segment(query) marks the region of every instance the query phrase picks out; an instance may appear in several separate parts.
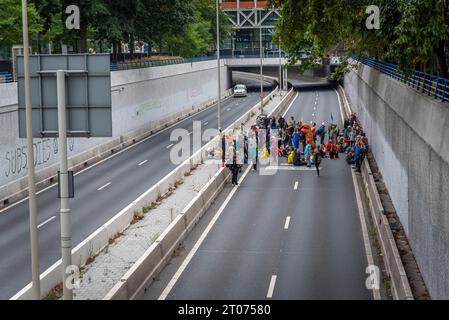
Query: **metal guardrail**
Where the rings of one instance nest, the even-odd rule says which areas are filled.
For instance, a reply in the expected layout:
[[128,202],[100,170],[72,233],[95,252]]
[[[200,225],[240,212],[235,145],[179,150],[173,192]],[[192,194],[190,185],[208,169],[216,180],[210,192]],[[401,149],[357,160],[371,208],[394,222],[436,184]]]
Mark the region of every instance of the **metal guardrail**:
[[[203,56],[201,57],[197,57],[177,58],[161,60],[148,60],[128,62],[115,62],[111,63],[111,71],[118,71],[136,69],[154,67],[171,65],[178,64],[197,62],[215,60],[217,56]],[[260,55],[237,55],[221,55],[221,59],[246,59],[259,58]],[[273,54],[265,54],[263,58],[279,58],[279,54]],[[283,59],[284,58],[288,57],[284,54],[282,54]]]
[[213,60],[217,58],[213,56],[205,56],[203,57],[198,57],[178,58],[159,60],[150,60],[127,62],[115,62],[111,63],[111,71],[118,71],[136,69],[154,67],[171,65],[197,62]]
[[14,81],[14,79],[12,74],[5,72],[0,72],[0,84],[5,83],[15,82]]
[[442,101],[443,102],[449,102],[449,79],[447,79],[424,73],[419,71],[414,71],[411,76],[406,76],[404,72],[400,71],[398,66],[394,64],[388,63],[367,58],[363,58],[355,57],[356,60],[374,69],[408,85],[420,92],[426,94]]

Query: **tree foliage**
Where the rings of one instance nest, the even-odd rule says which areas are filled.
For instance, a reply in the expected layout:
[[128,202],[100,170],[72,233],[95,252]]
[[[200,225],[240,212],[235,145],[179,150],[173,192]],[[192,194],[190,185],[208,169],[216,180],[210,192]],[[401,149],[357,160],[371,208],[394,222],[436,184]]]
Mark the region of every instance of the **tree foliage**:
[[[303,69],[310,67],[316,59],[325,57],[337,48],[345,48],[348,54],[365,55],[399,64],[404,70],[429,68],[428,69],[443,76],[448,76],[449,37],[449,1],[445,0],[341,0],[337,1],[327,0],[271,0],[271,5],[280,8],[282,17],[277,28],[277,40],[281,34],[281,44],[291,55],[291,63],[304,59]],[[377,5],[380,9],[381,28],[377,30],[367,30],[365,23],[368,17],[365,9],[370,5]],[[301,54],[302,50],[310,54],[307,59]]]
[[[20,45],[23,43],[22,38],[22,9],[20,0],[0,0],[0,46],[7,46]],[[30,3],[28,6],[28,16],[29,32],[30,38],[36,36],[39,31],[42,30],[42,25],[40,24],[39,17],[34,4]]]
[[[77,52],[87,52],[89,47],[99,45],[108,48],[113,47],[115,53],[120,52],[122,43],[129,43],[130,52],[134,52],[134,43],[145,42],[162,52],[168,52],[181,55],[197,55],[204,54],[214,48],[214,41],[216,37],[216,21],[215,1],[209,0],[129,0],[125,1],[119,0],[30,0],[29,10],[30,36],[38,43],[37,52],[46,43],[53,42],[56,47],[62,43],[71,45]],[[21,31],[20,14],[21,0],[0,0],[1,7],[7,9],[0,12],[0,45],[5,46],[21,43]],[[77,5],[80,10],[80,30],[66,30],[65,21],[69,15],[65,13],[65,8],[70,5]],[[230,23],[222,12],[220,16],[222,38],[229,35],[231,30]]]

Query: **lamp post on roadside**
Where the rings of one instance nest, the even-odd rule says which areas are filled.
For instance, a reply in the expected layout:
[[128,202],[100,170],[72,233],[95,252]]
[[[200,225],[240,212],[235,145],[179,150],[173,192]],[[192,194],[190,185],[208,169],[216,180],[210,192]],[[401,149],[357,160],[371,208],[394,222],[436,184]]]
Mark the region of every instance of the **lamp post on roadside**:
[[26,121],[27,150],[28,168],[29,201],[30,232],[31,252],[32,285],[33,296],[35,300],[40,300],[40,281],[39,266],[38,243],[37,212],[35,179],[34,152],[32,122],[31,89],[30,84],[29,46],[28,25],[27,4],[27,0],[22,0],[22,20],[23,36],[24,58],[24,71],[25,93]]
[[282,96],[283,85],[282,82],[282,66],[281,43],[281,39],[279,36],[279,80],[280,92]]
[[263,114],[264,94],[263,75],[263,52],[262,43],[263,45],[262,38],[262,26],[261,19],[259,20],[260,26],[260,101],[260,113]]
[[219,12],[221,1],[222,0],[216,0],[216,31],[217,45],[216,43],[217,51],[217,60],[218,94],[218,100],[217,104],[218,108],[218,113],[217,117],[218,121],[218,129],[220,133],[220,140],[222,144],[222,162],[221,166],[224,167],[224,163],[225,157],[223,142],[222,126],[221,119],[221,72],[220,49],[220,35]]

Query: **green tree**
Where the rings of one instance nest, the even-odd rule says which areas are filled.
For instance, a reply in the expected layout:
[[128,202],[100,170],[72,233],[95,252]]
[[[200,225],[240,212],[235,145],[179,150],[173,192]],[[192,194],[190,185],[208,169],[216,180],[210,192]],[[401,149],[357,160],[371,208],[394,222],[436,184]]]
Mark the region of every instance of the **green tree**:
[[[172,35],[167,39],[167,44],[170,49],[170,52],[182,56],[196,56],[206,54],[216,47],[216,10],[215,1],[207,0],[194,0],[191,2],[194,7],[195,14],[194,21],[187,26],[180,34]],[[223,40],[230,37],[232,29],[232,25],[224,13],[220,10],[219,16],[220,24],[220,39]]]
[[[447,62],[449,51],[449,4],[447,0],[341,0],[337,1],[325,0],[271,0],[271,4],[281,10],[281,17],[277,30],[278,39],[281,34],[282,45],[291,55],[291,63],[302,59],[301,51],[306,51],[311,55],[306,59],[302,69],[308,68],[317,57],[325,57],[336,48],[344,47],[348,54],[365,55],[399,64],[403,70],[408,70],[431,65],[434,60],[438,61],[437,73],[448,78]],[[368,5],[377,5],[381,11],[381,30],[368,30],[364,24],[368,16],[365,11]]]
[[72,40],[78,44],[78,51],[81,53],[86,53],[89,33],[91,27],[94,22],[98,23],[97,18],[103,14],[108,14],[108,4],[113,1],[109,0],[61,0],[62,7],[61,8],[63,14],[61,16],[65,26],[65,19],[68,17],[65,13],[65,9],[70,5],[77,5],[80,10],[80,30],[65,30],[65,37]]
[[[22,17],[21,0],[0,0],[0,46],[9,47],[15,45],[19,45],[23,43],[22,22]],[[28,17],[29,33],[30,39],[34,38],[38,32],[42,30],[42,27],[39,22],[39,17],[34,4],[30,3],[28,6]]]

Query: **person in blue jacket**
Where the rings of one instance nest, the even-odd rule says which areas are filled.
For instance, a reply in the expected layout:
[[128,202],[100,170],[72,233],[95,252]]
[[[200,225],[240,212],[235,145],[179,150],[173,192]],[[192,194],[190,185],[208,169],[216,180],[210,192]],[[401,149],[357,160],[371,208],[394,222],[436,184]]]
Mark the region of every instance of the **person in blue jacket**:
[[298,152],[300,143],[300,135],[297,129],[296,129],[293,135],[293,146],[295,150],[295,152]]

